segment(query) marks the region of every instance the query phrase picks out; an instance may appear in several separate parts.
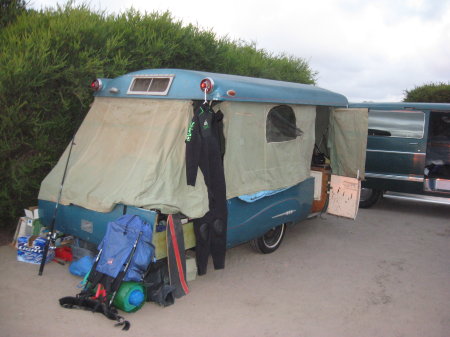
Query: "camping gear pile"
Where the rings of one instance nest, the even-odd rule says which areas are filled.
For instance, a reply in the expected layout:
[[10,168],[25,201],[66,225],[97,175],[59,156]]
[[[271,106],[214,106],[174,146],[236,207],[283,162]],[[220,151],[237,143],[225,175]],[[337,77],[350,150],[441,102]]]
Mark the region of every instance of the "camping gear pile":
[[[68,269],[72,275],[83,277],[81,292],[73,296],[69,296],[59,299],[60,305],[65,308],[78,308],[101,313],[110,319],[117,321],[116,325],[125,330],[130,329],[130,323],[119,314],[118,309],[128,313],[137,311],[147,302],[151,301],[163,306],[173,305],[176,299],[189,293],[187,285],[188,274],[186,270],[186,260],[184,252],[183,232],[180,214],[170,215],[155,228],[167,232],[167,259],[156,260],[153,239],[153,227],[138,215],[126,214],[107,224],[106,234],[98,247],[98,254],[93,245],[71,236],[66,237],[58,232],[53,241],[44,226],[41,236],[28,234],[34,226],[32,222],[19,221],[17,232],[14,239],[17,249],[17,261],[42,265],[54,260],[62,265],[71,262]],[[43,261],[44,247],[48,245],[47,258]],[[36,212],[35,223],[39,221],[39,216]],[[19,236],[19,230],[23,235]]]
[[98,247],[99,252],[91,269],[85,278],[84,286],[81,292],[75,296],[64,297],[59,300],[60,305],[66,308],[79,308],[101,313],[111,320],[117,321],[116,326],[121,326],[124,331],[129,329],[130,323],[118,314],[117,308],[130,312],[136,311],[145,303],[146,293],[143,284],[144,278],[150,264],[154,257],[154,247],[152,243],[152,228],[137,215],[123,215],[115,221],[109,223],[104,238]]

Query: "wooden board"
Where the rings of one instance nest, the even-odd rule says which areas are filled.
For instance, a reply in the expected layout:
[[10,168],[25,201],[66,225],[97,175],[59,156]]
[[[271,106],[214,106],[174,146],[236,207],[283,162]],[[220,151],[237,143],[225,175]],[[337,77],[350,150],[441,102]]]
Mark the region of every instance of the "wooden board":
[[[158,232],[154,231],[152,243],[154,244],[155,248],[155,256],[157,260],[167,257],[166,231]],[[185,249],[189,249],[195,247],[196,244],[194,231],[193,228],[193,224],[194,223],[190,222],[183,225]]]
[[[328,196],[327,191],[327,187],[331,172],[328,167],[312,167],[311,170],[312,175],[315,179],[315,195],[314,200],[312,206],[311,213],[315,213],[320,212],[324,209]],[[322,184],[319,186],[316,184]]]

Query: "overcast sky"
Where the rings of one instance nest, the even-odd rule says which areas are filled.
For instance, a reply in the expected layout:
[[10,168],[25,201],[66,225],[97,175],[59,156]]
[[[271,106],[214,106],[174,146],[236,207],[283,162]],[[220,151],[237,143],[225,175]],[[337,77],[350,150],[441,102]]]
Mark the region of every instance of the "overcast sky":
[[[193,23],[204,29],[212,29],[217,35],[256,43],[256,48],[262,48],[274,54],[283,53],[305,59],[317,74],[317,85],[343,94],[351,101],[401,101],[404,97],[404,91],[431,82],[450,82],[450,0],[269,0],[227,0],[221,1],[175,0],[92,0],[86,2],[93,8],[117,14],[131,7],[142,12],[164,11],[169,10],[175,18],[187,23]],[[30,0],[29,7],[37,9],[64,4],[65,0]]]

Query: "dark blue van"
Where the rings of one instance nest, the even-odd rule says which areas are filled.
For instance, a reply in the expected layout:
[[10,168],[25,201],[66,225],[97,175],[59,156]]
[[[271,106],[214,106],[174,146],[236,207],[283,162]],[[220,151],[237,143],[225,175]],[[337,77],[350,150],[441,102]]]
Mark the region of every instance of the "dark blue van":
[[436,103],[405,103],[366,103],[350,104],[350,107],[364,107],[369,109],[367,150],[365,179],[362,184],[360,207],[371,207],[381,196],[447,204],[450,204],[450,104]]

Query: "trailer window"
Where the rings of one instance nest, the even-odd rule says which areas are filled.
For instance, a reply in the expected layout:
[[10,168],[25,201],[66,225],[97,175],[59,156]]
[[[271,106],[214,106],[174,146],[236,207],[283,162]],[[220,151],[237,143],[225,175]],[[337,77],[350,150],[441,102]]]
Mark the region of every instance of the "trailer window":
[[143,77],[137,77],[132,80],[128,93],[130,94],[151,95],[167,95],[169,89],[174,76],[145,76]]
[[425,118],[423,111],[406,111],[384,110],[369,110],[368,127],[368,136],[384,136],[391,137],[414,138],[419,139],[423,138]]
[[304,133],[296,126],[296,119],[295,114],[293,110],[290,106],[284,105],[280,105],[274,107],[269,111],[266,122],[266,138],[267,142],[282,142],[291,140],[295,139]]

